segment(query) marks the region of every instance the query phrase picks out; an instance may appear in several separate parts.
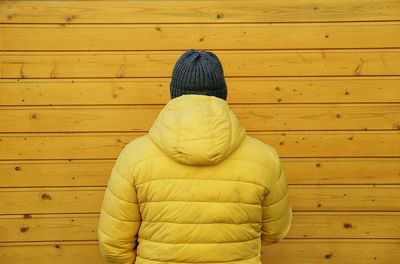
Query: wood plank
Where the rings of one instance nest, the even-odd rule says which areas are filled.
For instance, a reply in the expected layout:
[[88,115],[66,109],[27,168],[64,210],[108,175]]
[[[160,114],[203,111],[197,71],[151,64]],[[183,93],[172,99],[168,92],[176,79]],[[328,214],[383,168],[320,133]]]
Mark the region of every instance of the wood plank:
[[[236,114],[247,131],[303,130],[375,130],[390,129],[400,130],[400,104],[334,104],[288,105],[284,104],[279,106],[273,105],[235,105],[231,106],[232,111]],[[0,131],[5,132],[92,132],[99,131],[104,132],[119,131],[123,132],[130,131],[148,131],[164,106],[102,106],[54,107],[0,107]]]
[[[249,77],[272,76],[360,76],[383,75],[400,75],[400,49],[363,49],[359,50],[320,50],[260,51],[219,51],[215,52],[224,66],[224,72],[227,77],[237,77],[244,76]],[[129,77],[170,77],[173,68],[177,60],[182,53],[174,51],[168,52],[120,52],[0,52],[0,64],[1,78],[82,78],[89,77],[93,78],[100,77],[116,78]]]
[[[386,186],[380,185],[376,186],[372,185],[334,185],[289,185],[289,194],[294,212],[295,211],[400,211],[400,186],[396,185],[390,185]],[[47,213],[99,213],[103,201],[104,187],[61,187],[59,188],[0,188],[0,210],[1,214],[24,214]]]
[[143,133],[95,134],[62,134],[57,133],[53,134],[7,134],[2,134],[0,139],[0,159],[6,160],[33,159],[89,159],[96,158],[105,159],[116,158],[118,154],[127,143],[137,137],[144,134]]
[[289,187],[289,194],[293,210],[298,211],[400,211],[400,187],[395,185],[385,186],[356,186],[348,185],[328,186],[320,185],[313,186],[307,185],[305,186],[299,185]]
[[0,28],[0,35],[3,40],[0,44],[0,50],[9,51],[59,50],[64,51],[71,50],[75,51],[96,50],[180,50],[190,47],[201,49],[297,49],[364,48],[394,48],[400,46],[400,22],[357,22],[355,23],[266,24],[227,24],[223,25],[197,24],[186,24],[120,25],[44,25],[30,24],[18,25],[6,24]]
[[[313,213],[309,212],[295,212],[293,215],[292,226],[286,238],[349,238],[372,238],[376,239],[381,238],[400,238],[400,213],[375,212],[377,213],[337,212],[334,213],[318,212]],[[16,229],[13,233],[17,233]]]
[[[272,132],[254,132],[249,134],[274,147],[282,157],[362,157],[400,157],[399,131],[315,131],[313,132],[307,131],[305,132],[286,132],[282,133]],[[34,160],[47,159],[114,159],[125,145],[135,138],[144,134],[142,133],[66,133],[10,134],[1,134],[0,147],[0,160],[23,160],[30,159]]]
[[0,188],[0,202],[1,200],[0,210],[1,214],[24,214],[47,213],[99,213],[103,200],[105,188],[95,187],[70,188],[64,187],[50,189],[48,188],[26,188],[22,189],[16,188]]
[[[334,264],[363,264],[367,263],[384,264],[393,264],[397,263],[400,246],[399,240],[388,239],[384,240],[374,239],[285,239],[281,242],[267,247],[263,247],[261,258],[263,263],[269,263],[276,264],[280,263],[291,264],[319,264],[328,261]],[[54,241],[50,242],[34,242],[12,243],[4,243],[0,244],[0,254],[6,263],[11,263],[20,264],[28,262],[34,264],[52,264],[55,260],[60,264],[74,263],[75,264],[99,264],[103,263],[100,257],[97,241],[85,241],[71,242]]]
[[102,264],[104,263],[101,258],[97,241],[85,242],[86,241],[70,242],[54,241],[56,242],[45,242],[19,243],[0,243],[0,255],[5,263],[22,264],[28,263],[35,264],[51,264],[55,263],[62,264],[68,264],[72,263],[77,264]]
[[[286,158],[282,158],[281,161],[286,173],[289,184],[400,184],[400,158]],[[115,160],[72,160],[66,161],[62,160],[58,161],[4,161],[0,162],[0,186],[5,187],[44,187],[67,186],[81,187],[86,186],[106,186]]]
[[0,187],[27,187],[56,186],[72,186],[76,187],[89,186],[106,186],[115,160],[92,160],[90,161],[71,160],[67,161],[42,161],[0,162]]
[[[294,77],[290,78],[226,78],[228,89],[228,103],[232,104],[245,103],[346,103],[400,102],[400,94],[397,89],[400,85],[400,77]],[[0,105],[94,105],[105,104],[109,105],[122,104],[166,104],[170,99],[169,85],[170,79],[162,78],[155,78],[133,79],[127,78],[107,79],[94,79],[0,79]]]
[[[395,238],[400,238],[400,213],[395,213],[379,212],[375,213],[339,212],[332,213],[320,212],[313,213],[295,212],[293,215],[292,226],[286,238],[372,238],[376,239]],[[70,214],[62,215],[58,214],[42,215],[36,215],[27,214],[23,215],[10,215],[0,216],[0,231],[2,235],[0,243],[9,242],[50,241],[93,240],[97,240],[98,214]]]
[[97,229],[99,222],[99,214],[74,214],[61,215],[57,214],[51,215],[38,215],[24,214],[26,215],[0,216],[0,232],[2,232],[0,246],[1,248],[1,242],[42,241],[50,241],[59,240],[63,241],[80,240],[97,240]]
[[276,264],[280,263],[291,264],[319,264],[323,263],[342,264],[364,264],[368,263],[393,264],[397,263],[399,257],[395,255],[400,249],[400,240],[353,240],[349,239],[343,240],[315,240],[307,239],[303,240],[295,239],[284,239],[283,242],[262,248],[263,253],[261,259],[263,263],[269,263]]
[[297,158],[282,158],[282,165],[285,171],[289,183],[294,184],[400,184],[400,160],[383,158],[378,159],[374,158],[352,158],[342,159],[338,158],[324,159]]
[[279,134],[258,133],[254,132],[253,136],[268,144],[272,145],[282,157],[360,157],[379,156],[384,157],[395,156],[399,156],[400,152],[400,141],[399,132],[388,132],[370,131],[366,132],[322,132],[318,134],[318,132],[307,132],[307,134],[300,132],[286,132]]
[[213,23],[236,22],[293,22],[316,21],[360,21],[383,20],[400,20],[400,7],[397,0],[388,0],[384,1],[374,0],[337,0],[333,3],[320,0],[298,0],[294,2],[284,2],[276,0],[266,1],[259,0],[243,1],[194,1],[188,2],[180,1],[78,1],[0,1],[0,23],[166,23]]

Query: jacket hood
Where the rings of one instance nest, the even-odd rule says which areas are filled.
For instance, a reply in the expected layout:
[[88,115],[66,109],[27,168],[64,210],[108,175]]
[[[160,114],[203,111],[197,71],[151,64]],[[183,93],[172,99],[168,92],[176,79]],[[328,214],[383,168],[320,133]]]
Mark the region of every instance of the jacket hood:
[[187,94],[170,100],[167,104],[161,111],[149,131],[149,136],[156,145],[165,153],[173,159],[181,163],[191,165],[211,165],[219,163],[235,150],[241,143],[246,135],[246,131],[235,114],[231,110],[226,101],[217,97],[204,95]]

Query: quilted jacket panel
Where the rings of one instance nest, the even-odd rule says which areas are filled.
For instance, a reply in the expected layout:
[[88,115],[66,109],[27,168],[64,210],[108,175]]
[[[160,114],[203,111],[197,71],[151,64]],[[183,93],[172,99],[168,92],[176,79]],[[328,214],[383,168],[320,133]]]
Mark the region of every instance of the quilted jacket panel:
[[184,95],[171,100],[163,109],[151,127],[149,133],[132,141],[123,148],[115,164],[106,189],[100,215],[98,234],[100,251],[105,263],[129,264],[134,263],[240,263],[245,264],[260,263],[260,254],[261,246],[280,241],[287,233],[290,227],[292,212],[288,197],[286,177],[277,152],[269,145],[247,135],[237,116],[232,112],[225,100],[210,96],[198,95]]

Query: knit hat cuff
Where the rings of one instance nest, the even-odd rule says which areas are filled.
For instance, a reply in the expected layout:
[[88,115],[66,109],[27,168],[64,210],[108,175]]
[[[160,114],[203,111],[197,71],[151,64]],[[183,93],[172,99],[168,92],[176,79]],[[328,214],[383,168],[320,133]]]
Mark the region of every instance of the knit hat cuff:
[[227,91],[226,87],[216,90],[191,90],[181,89],[173,87],[170,88],[171,94],[171,96],[174,98],[182,95],[189,94],[207,95],[211,96],[215,96],[220,98],[226,100],[227,96]]

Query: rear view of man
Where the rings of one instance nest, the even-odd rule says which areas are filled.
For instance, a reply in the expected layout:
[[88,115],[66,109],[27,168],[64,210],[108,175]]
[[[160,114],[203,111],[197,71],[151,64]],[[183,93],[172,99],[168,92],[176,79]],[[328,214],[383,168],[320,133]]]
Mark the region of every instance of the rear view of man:
[[290,228],[292,213],[288,198],[286,178],[277,153],[272,147],[248,135],[237,117],[226,102],[227,90],[222,65],[214,53],[190,49],[181,56],[174,67],[170,87],[171,99],[160,113],[147,134],[132,141],[122,150],[115,164],[105,192],[98,229],[99,246],[104,263],[114,264],[211,263],[259,264],[261,247],[281,240]]

